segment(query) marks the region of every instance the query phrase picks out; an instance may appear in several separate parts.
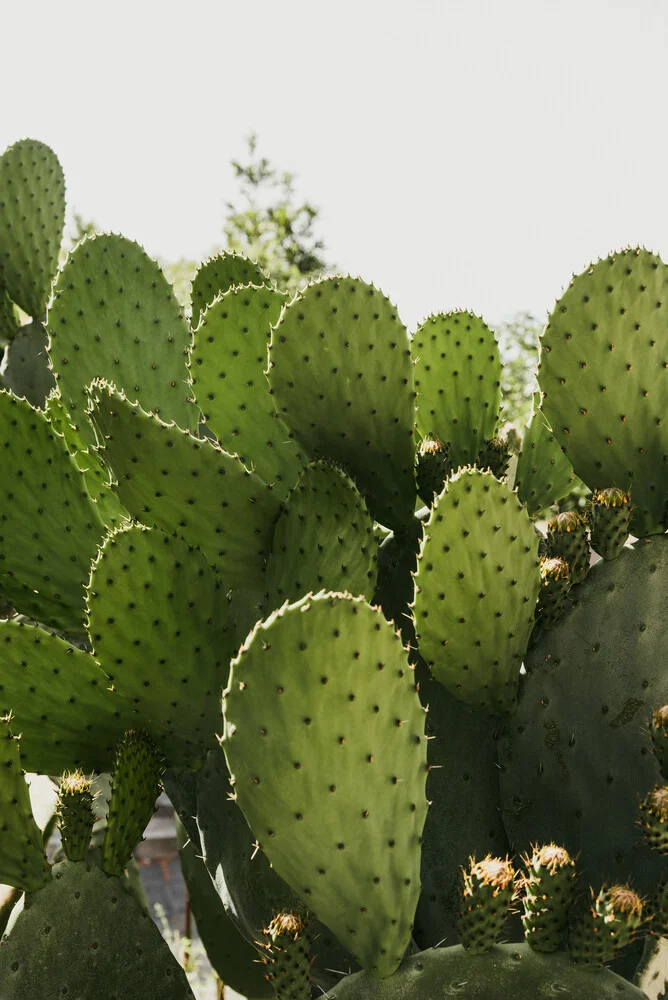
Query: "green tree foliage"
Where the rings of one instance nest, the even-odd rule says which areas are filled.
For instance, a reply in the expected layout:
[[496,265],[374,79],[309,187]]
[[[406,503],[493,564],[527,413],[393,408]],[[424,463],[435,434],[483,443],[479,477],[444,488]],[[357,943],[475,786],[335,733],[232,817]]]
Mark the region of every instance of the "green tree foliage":
[[529,312],[520,312],[510,320],[495,327],[501,357],[503,364],[502,383],[503,417],[506,423],[512,423],[521,434],[531,412],[533,395],[538,389],[536,370],[538,359],[538,340],[544,324]]

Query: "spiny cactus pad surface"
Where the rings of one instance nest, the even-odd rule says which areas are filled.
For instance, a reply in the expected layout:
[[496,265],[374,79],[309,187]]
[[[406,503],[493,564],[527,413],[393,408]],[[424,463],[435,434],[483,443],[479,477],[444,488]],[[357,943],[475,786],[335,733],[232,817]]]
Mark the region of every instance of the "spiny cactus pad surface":
[[557,440],[543,412],[538,405],[537,395],[534,399],[534,408],[530,421],[525,429],[515,475],[515,485],[519,498],[527,507],[529,514],[533,517],[566,495],[573,485],[576,477],[571,464]]
[[0,366],[0,387],[11,391],[17,396],[26,398],[34,407],[44,407],[45,400],[56,384],[48,362],[47,346],[48,336],[41,320],[33,320],[30,324],[24,325],[5,349]]
[[2,848],[0,855],[0,882],[29,892],[40,888],[50,880],[50,868],[44,851],[42,833],[33,816],[28,788],[24,776],[18,738],[10,715],[0,715],[0,841]]
[[193,280],[191,296],[192,304],[192,328],[197,329],[201,315],[216,298],[232,287],[252,284],[260,286],[267,283],[268,279],[256,263],[236,253],[224,251],[202,262]]
[[374,976],[388,976],[396,969],[409,942],[419,890],[420,839],[427,808],[424,792],[427,768],[424,717],[415,688],[414,677],[401,641],[379,611],[361,601],[338,595],[320,594],[281,609],[257,627],[233,664],[225,697],[225,751],[239,805],[276,872],[300,894],[309,908]]

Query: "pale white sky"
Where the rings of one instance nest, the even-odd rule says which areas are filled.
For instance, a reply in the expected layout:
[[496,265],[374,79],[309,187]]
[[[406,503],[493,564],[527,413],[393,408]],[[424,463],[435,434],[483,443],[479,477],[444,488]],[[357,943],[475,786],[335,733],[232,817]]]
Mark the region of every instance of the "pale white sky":
[[236,194],[229,159],[244,156],[246,134],[258,132],[260,154],[298,175],[298,193],[321,208],[321,234],[338,267],[376,283],[397,303],[403,320],[411,328],[429,312],[471,308],[493,323],[525,309],[544,316],[573,272],[619,245],[642,244],[668,257],[668,0],[336,0],[234,0],[170,2],[0,0],[0,108],[0,149],[27,135],[51,144],[65,167],[69,207],[143,244],[152,256],[202,258],[220,244],[225,202]]

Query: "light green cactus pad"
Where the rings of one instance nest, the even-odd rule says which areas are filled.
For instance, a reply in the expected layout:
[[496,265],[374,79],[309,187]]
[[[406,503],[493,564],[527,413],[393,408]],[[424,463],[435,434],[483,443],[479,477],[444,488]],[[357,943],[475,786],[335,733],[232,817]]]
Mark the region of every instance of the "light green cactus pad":
[[29,892],[40,888],[50,880],[50,870],[44,850],[42,833],[33,816],[28,786],[24,777],[18,737],[14,734],[16,730],[9,715],[0,715],[0,884],[10,885]]
[[105,533],[99,509],[89,494],[83,475],[68,451],[62,438],[54,432],[45,414],[7,392],[0,392],[0,437],[3,465],[0,489],[0,588],[18,610],[47,625],[73,632],[83,632],[84,589],[97,548]]
[[537,393],[534,397],[534,408],[529,422],[525,430],[515,475],[515,486],[519,499],[525,504],[530,515],[534,517],[566,495],[576,482],[576,477],[571,465],[539,405],[539,397]]
[[0,387],[10,390],[17,396],[26,398],[34,407],[44,407],[46,398],[55,386],[54,374],[50,371],[47,350],[47,333],[41,320],[37,320],[23,326],[5,350],[0,367]]
[[195,330],[202,314],[220,294],[227,292],[231,287],[251,284],[259,286],[269,283],[269,279],[256,263],[235,252],[222,251],[201,264],[192,282],[192,326]]
[[499,417],[501,397],[501,364],[498,346],[493,333],[480,317],[464,311],[431,316],[420,325],[413,336],[411,348],[415,364],[415,386],[417,393],[417,425],[422,435],[434,435],[450,447],[450,460],[452,467],[473,464],[485,441],[494,437]]
[[373,533],[373,523],[364,502],[351,479],[332,464],[317,461],[305,469],[277,522],[267,566],[267,607],[274,610],[287,600],[293,602],[310,592],[325,590],[349,593],[354,596],[364,595],[370,602],[376,586],[377,543]]
[[216,746],[216,733],[220,731],[220,698],[229,670],[229,662],[234,649],[233,633],[226,623],[227,602],[224,588],[199,551],[160,530],[133,526],[112,533],[106,539],[93,566],[88,593],[88,627],[95,654],[119,694],[133,704],[139,720],[135,726],[162,733],[161,745],[168,749],[173,735],[209,747]]
[[9,297],[34,319],[43,317],[53,277],[56,273],[65,217],[65,183],[61,166],[56,156],[49,147],[36,140],[24,139],[9,147],[0,159],[0,202],[3,222],[0,232],[0,286],[4,286]]
[[93,387],[91,410],[105,465],[110,469],[119,497],[134,519],[181,536],[190,544],[199,547],[208,563],[228,588],[264,589],[264,565],[270,547],[274,523],[280,512],[280,500],[260,478],[248,470],[239,460],[208,440],[197,438],[148,414],[108,386],[100,384]]
[[407,654],[392,625],[361,599],[323,593],[286,606],[258,625],[233,664],[225,697],[225,751],[238,803],[274,870],[299,894],[309,909],[374,976],[388,976],[398,967],[409,941],[419,892],[420,840],[426,814],[425,783],[427,770],[423,715]]
[[414,474],[415,451],[413,367],[407,333],[397,315],[396,309],[379,290],[355,277],[334,277],[310,285],[287,306],[272,334],[269,352],[270,359],[269,378],[280,418],[291,428],[300,443],[313,458],[330,458],[350,473],[375,519],[392,528],[406,527],[412,518],[416,493]]
[[427,525],[419,557],[414,608],[418,645],[433,674],[453,695],[477,709],[497,716],[512,712],[515,707],[519,674],[533,625],[540,580],[537,554],[538,539],[525,508],[504,482],[497,480],[491,473],[468,468],[450,478],[442,494],[437,498]]
[[146,410],[157,414],[166,422],[172,421],[185,430],[196,430],[199,412],[193,402],[188,365],[190,330],[171,288],[158,265],[139,245],[119,235],[98,235],[83,240],[72,252],[59,273],[48,312],[49,352],[61,395],[84,437],[92,442],[92,434],[84,419],[87,402],[86,387],[96,378],[105,379]]
[[542,339],[539,376],[544,412],[576,472],[591,489],[614,486],[631,491],[635,508],[630,532],[638,537],[664,531],[668,525],[668,424],[665,402],[668,395],[668,269],[658,256],[636,248],[609,255],[573,279],[553,311]]
[[34,997],[110,1000],[144,1000],[157,996],[162,1000],[194,1000],[185,974],[148,912],[141,908],[119,879],[107,877],[101,870],[87,863],[64,861],[54,866],[52,878],[46,887],[26,899],[25,907],[6,942],[0,948],[0,977],[3,1000],[29,1000]]
[[295,482],[305,460],[285,427],[278,419],[265,372],[268,362],[267,352],[272,326],[277,321],[287,297],[283,293],[268,287],[234,287],[214,301],[204,313],[194,336],[191,365],[194,393],[207,427],[226,450],[237,453],[246,466],[253,469],[284,499]]

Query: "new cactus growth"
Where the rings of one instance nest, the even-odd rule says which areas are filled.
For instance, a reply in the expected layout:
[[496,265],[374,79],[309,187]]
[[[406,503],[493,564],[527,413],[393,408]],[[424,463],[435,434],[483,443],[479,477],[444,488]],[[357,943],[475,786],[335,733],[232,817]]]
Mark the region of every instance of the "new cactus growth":
[[588,535],[588,524],[584,515],[574,511],[566,511],[558,514],[548,522],[547,531],[547,548],[550,556],[562,559],[568,564],[572,586],[581,583],[586,577],[589,571],[590,557]]
[[277,1000],[310,1000],[311,992],[309,939],[304,921],[298,913],[279,913],[271,922],[268,928],[263,930],[263,940],[257,943],[261,950],[266,977],[273,985]]
[[629,535],[632,509],[630,492],[614,487],[595,491],[590,499],[591,548],[605,559],[614,559],[619,555]]
[[441,493],[445,482],[452,470],[450,459],[450,449],[448,444],[441,441],[432,435],[426,435],[422,440],[418,449],[416,472],[416,481],[418,494],[420,498],[426,505],[431,506],[434,500],[434,496]]
[[92,807],[91,780],[78,770],[63,775],[60,784],[57,806],[58,825],[66,858],[71,861],[83,861],[90,842],[94,819]]
[[568,563],[563,558],[542,556],[540,560],[541,588],[540,589],[536,616],[542,628],[552,628],[557,621],[564,615],[566,598],[572,585]]
[[508,915],[510,905],[515,895],[515,871],[509,859],[494,858],[490,854],[480,861],[470,858],[468,868],[462,869],[463,881],[462,901],[458,931],[461,944],[473,954],[481,954],[489,951],[495,943]]
[[653,712],[651,722],[649,727],[653,751],[659,765],[662,777],[668,782],[668,705],[665,705]]
[[530,946],[537,951],[546,952],[556,951],[568,922],[570,907],[575,893],[576,881],[575,863],[566,850],[554,844],[548,844],[541,847],[536,847],[531,854],[523,857],[524,870],[521,879],[523,909],[522,922],[526,938]]
[[477,462],[478,467],[484,469],[488,468],[497,478],[501,479],[506,475],[510,459],[512,454],[505,438],[501,437],[494,437],[485,441],[478,455]]
[[574,963],[587,967],[601,966],[615,957],[619,950],[631,941],[643,922],[643,903],[639,896],[627,886],[616,885],[608,888],[604,886],[597,895],[590,889],[591,903],[569,929],[568,947]]
[[658,786],[651,790],[641,802],[639,808],[639,823],[648,846],[659,853],[668,855],[668,786]]

